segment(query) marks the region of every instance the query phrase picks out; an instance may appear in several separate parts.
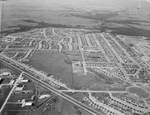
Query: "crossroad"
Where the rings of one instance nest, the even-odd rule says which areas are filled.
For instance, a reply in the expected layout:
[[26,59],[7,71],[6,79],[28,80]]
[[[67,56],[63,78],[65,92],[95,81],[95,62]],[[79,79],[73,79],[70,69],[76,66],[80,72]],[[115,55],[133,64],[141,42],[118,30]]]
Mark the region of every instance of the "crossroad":
[[[16,62],[14,59],[13,63],[11,59],[10,60],[2,55],[1,53],[0,56],[0,60],[4,63],[10,67],[11,67],[17,70],[22,72],[23,71],[25,76],[33,80],[35,80],[33,81],[39,84],[47,89],[51,91],[57,95],[70,102],[76,105],[86,111],[92,114],[93,115],[104,115],[104,113],[100,112],[99,112],[88,106],[84,104],[70,96],[62,92],[57,89],[56,89],[49,84],[47,83],[36,77],[35,77],[33,73],[31,73],[25,69],[22,69],[25,67],[20,68],[21,64],[20,66],[19,62]],[[2,59],[2,57],[4,58],[6,59]],[[17,63],[14,63],[15,62]]]

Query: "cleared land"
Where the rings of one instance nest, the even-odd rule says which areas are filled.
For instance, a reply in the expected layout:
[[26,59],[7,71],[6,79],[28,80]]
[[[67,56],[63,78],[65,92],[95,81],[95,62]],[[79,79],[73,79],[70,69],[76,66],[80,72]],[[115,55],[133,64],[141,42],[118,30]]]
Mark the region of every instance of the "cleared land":
[[11,89],[11,87],[9,86],[3,86],[0,90],[0,109],[6,99]]
[[148,98],[149,96],[149,94],[146,90],[139,87],[130,87],[128,90],[129,92],[137,95],[142,98]]
[[70,60],[64,53],[49,51],[35,51],[35,52],[32,57],[30,61],[28,63],[39,70],[42,70],[50,74],[55,76],[55,78],[60,79],[66,83],[70,86],[72,86],[72,80],[73,76],[72,71],[72,64],[65,60]]

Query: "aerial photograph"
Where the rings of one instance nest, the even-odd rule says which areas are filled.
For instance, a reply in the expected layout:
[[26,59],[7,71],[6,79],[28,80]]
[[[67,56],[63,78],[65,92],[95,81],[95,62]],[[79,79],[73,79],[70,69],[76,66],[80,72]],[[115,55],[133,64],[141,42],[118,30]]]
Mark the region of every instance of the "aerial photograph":
[[150,115],[150,0],[0,0],[0,115]]

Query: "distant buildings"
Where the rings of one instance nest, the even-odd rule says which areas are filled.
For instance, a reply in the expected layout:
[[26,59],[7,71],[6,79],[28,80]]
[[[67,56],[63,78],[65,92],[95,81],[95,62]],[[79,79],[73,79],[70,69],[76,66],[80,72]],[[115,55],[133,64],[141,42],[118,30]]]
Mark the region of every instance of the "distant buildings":
[[23,84],[19,84],[18,86],[17,84],[17,88],[16,86],[15,91],[22,91],[24,87],[24,85]]
[[[24,98],[21,102],[22,106],[20,107],[28,106],[32,106],[33,104],[33,102],[26,102]],[[20,101],[19,99],[18,101]]]
[[46,98],[51,96],[48,94],[43,94],[45,95],[40,95],[39,98],[40,99]]
[[9,72],[2,72],[0,75],[1,76],[11,76],[11,73]]
[[25,83],[29,82],[29,80],[22,78],[21,78],[19,82],[20,83]]

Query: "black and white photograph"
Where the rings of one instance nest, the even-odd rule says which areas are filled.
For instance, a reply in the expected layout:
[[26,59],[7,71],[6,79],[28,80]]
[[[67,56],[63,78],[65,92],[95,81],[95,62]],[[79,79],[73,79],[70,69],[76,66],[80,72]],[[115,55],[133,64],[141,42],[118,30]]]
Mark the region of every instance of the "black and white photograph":
[[0,0],[0,115],[150,115],[150,0]]

